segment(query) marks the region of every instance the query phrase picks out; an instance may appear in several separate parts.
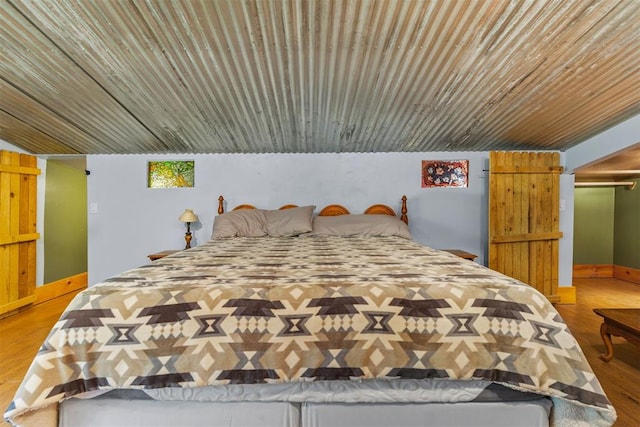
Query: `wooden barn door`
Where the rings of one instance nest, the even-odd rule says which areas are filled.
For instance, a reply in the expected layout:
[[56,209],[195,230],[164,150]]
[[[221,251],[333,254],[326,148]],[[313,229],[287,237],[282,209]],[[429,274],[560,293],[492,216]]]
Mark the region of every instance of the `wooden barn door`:
[[37,159],[33,156],[6,151],[0,151],[0,318],[3,314],[35,302],[36,262],[36,240],[40,237],[36,230],[37,175],[41,172],[37,167]]
[[489,203],[489,267],[531,285],[544,294],[552,302],[557,302],[559,239],[563,236],[559,229],[559,176],[562,171],[559,161],[559,152],[490,152]]

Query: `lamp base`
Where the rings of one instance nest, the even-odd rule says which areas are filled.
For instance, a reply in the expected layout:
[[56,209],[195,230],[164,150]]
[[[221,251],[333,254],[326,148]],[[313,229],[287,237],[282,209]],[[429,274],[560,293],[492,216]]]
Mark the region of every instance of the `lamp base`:
[[189,249],[191,248],[191,244],[192,236],[190,232],[188,232],[185,234],[185,238],[186,244],[185,249]]

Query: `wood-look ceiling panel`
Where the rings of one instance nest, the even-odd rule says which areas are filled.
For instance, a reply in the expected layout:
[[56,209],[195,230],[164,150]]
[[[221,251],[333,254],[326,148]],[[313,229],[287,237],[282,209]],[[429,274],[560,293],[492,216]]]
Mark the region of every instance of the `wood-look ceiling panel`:
[[[639,111],[640,78],[626,70],[640,70],[640,58],[632,52],[640,46],[637,22],[628,19],[630,13],[640,17],[640,2],[627,3],[625,9],[619,2],[600,2],[603,7],[597,8],[586,2],[537,2],[544,5],[544,14],[539,15],[534,22],[527,23],[527,30],[530,34],[525,45],[518,47],[526,52],[525,58],[531,58],[529,70],[521,70],[512,74],[520,77],[509,90],[510,101],[500,103],[494,113],[494,120],[505,120],[506,140],[532,143],[537,147],[550,149],[576,143],[610,125],[610,121],[594,122],[594,117],[610,115],[622,119],[627,118],[624,110]],[[516,51],[508,53],[510,58],[518,58]],[[519,67],[525,61],[517,61]],[[529,140],[520,140],[525,135]],[[567,19],[568,14],[575,19]]]
[[96,146],[107,148],[101,145],[101,140],[93,138],[76,125],[62,118],[57,111],[44,107],[40,101],[24,94],[15,87],[0,79],[0,97],[4,105],[10,106],[4,116],[14,118],[10,125],[2,125],[3,134],[15,131],[14,127],[17,121],[21,123],[20,127],[28,138],[29,146],[32,147],[45,141],[50,145],[55,144],[59,145],[58,151],[69,151],[80,154],[90,152]]
[[0,139],[16,141],[28,141],[29,151],[34,152],[53,154],[81,154],[81,153],[65,145],[59,141],[44,133],[36,129],[30,124],[28,124],[0,110]]
[[[64,48],[37,26],[33,25],[34,17],[27,18],[6,3],[2,4],[3,24],[0,28],[0,44],[4,60],[0,61],[1,90],[0,109],[26,122],[33,122],[35,128],[51,135],[58,133],[66,135],[61,138],[62,143],[84,153],[115,153],[123,151],[141,152],[153,147],[138,147],[138,141],[148,141],[152,137],[145,128],[99,85],[92,74],[86,72]],[[58,10],[51,3],[34,2],[28,6],[34,13],[41,9],[53,20],[59,19]],[[76,45],[80,37],[70,36],[65,40],[65,44]],[[41,127],[43,121],[47,121],[46,128]],[[68,134],[68,128],[74,128],[74,132]]]
[[14,117],[76,151],[87,153],[155,153],[468,151],[522,149],[564,150],[640,111],[640,2],[633,0],[584,1],[430,0],[295,0],[281,1],[245,0],[90,1],[84,0],[0,0],[0,53],[0,78],[21,95],[0,101],[0,138],[37,153],[44,153],[19,132],[6,132]]

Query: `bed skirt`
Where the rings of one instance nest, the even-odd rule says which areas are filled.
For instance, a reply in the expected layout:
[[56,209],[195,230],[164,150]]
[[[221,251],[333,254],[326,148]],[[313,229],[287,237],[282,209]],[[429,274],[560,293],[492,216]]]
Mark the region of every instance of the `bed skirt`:
[[69,399],[60,405],[60,427],[111,427],[115,425],[122,427],[140,427],[144,426],[165,427],[213,426],[228,427],[335,427],[339,426],[352,427],[362,426],[375,427],[402,426],[509,426],[547,427],[552,403],[546,398],[516,402],[476,402],[454,403],[343,403],[249,402],[213,402],[134,400],[108,399]]

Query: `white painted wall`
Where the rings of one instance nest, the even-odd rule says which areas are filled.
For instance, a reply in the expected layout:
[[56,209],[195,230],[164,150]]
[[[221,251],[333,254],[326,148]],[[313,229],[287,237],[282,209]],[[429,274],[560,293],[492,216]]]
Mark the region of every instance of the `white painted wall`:
[[[398,210],[403,193],[408,197],[410,228],[416,241],[438,248],[462,248],[480,255],[480,262],[484,261],[487,216],[486,201],[486,174],[483,170],[487,153],[429,153],[333,154],[169,155],[96,155],[87,157],[89,206],[96,203],[99,213],[89,214],[89,282],[93,284],[121,271],[146,263],[146,255],[164,249],[184,247],[184,225],[176,220],[185,208],[191,208],[199,215],[200,223],[193,228],[195,245],[205,242],[211,234],[219,194],[227,200],[227,209],[242,203],[250,203],[261,208],[276,208],[286,203],[315,204],[320,208],[331,203],[341,203],[355,213],[360,213],[373,203],[385,203]],[[421,161],[431,159],[468,159],[470,163],[470,184],[468,188],[442,189],[421,189]],[[195,159],[195,189],[149,189],[146,185],[147,161],[165,159]]]
[[609,156],[624,149],[640,143],[640,115],[637,115],[601,133],[594,136],[566,151],[566,163],[565,168],[568,173],[572,173],[575,169],[589,164],[595,161]]
[[[563,236],[559,242],[559,265],[558,278],[559,286],[572,286],[573,272],[573,250],[574,228],[574,186],[575,178],[573,174],[564,173],[560,175],[560,198],[559,229],[563,232]],[[561,153],[561,162],[563,162],[563,153]]]
[[[488,152],[436,152],[432,153],[320,154],[140,155],[95,155],[87,157],[89,209],[94,204],[98,213],[89,214],[89,283],[94,284],[124,270],[148,263],[146,255],[157,251],[184,247],[185,226],[176,219],[187,208],[194,209],[201,221],[193,228],[194,246],[205,242],[211,234],[219,194],[227,200],[226,210],[247,202],[261,208],[274,209],[286,203],[315,204],[320,208],[331,203],[342,203],[354,213],[359,213],[374,203],[386,203],[398,211],[402,194],[407,194],[410,229],[416,241],[435,248],[459,248],[478,254],[480,263],[485,263],[487,248],[487,203],[488,187],[487,178]],[[195,187],[190,189],[149,189],[146,185],[147,161],[168,160],[195,160]],[[426,189],[421,187],[421,160],[449,160],[468,159],[470,163],[470,183],[468,188],[438,188]],[[561,248],[560,284],[567,286],[571,284],[572,241]],[[572,236],[573,219],[572,211],[565,210],[560,220],[560,228]],[[569,175],[570,183],[562,187],[561,198],[573,201],[573,184]]]

